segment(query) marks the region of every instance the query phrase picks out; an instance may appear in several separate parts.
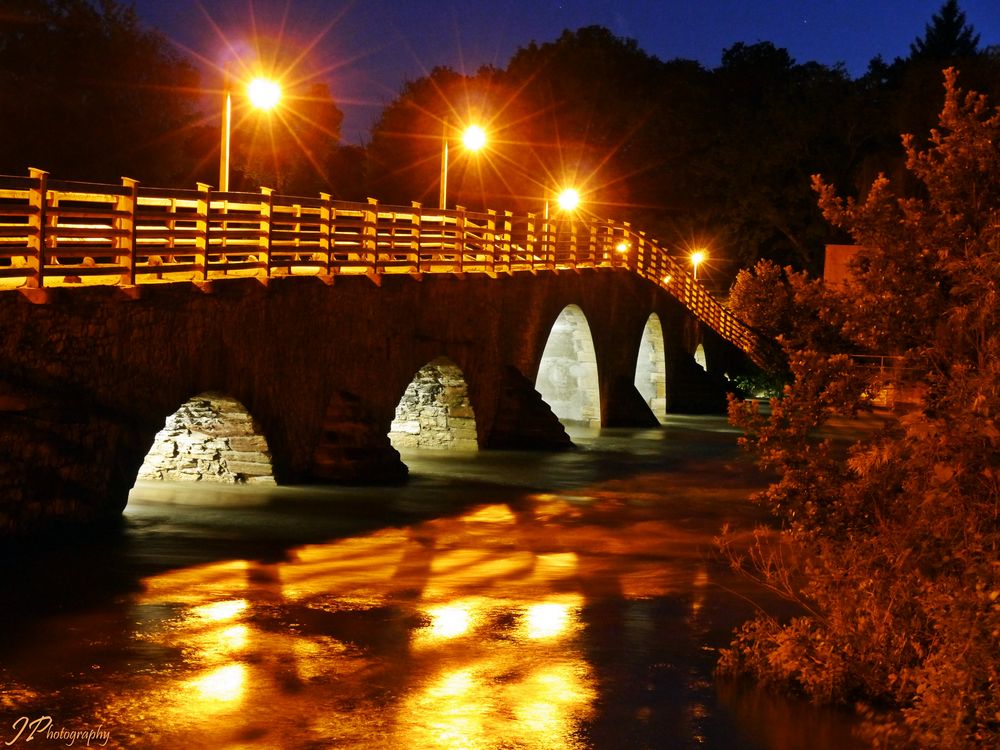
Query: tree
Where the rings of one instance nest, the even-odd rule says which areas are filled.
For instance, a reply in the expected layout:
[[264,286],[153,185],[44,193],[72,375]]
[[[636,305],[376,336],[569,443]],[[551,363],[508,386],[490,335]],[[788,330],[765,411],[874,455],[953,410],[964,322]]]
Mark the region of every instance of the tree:
[[478,119],[490,133],[487,150],[475,158],[463,158],[454,150],[449,181],[449,202],[541,213],[544,203],[559,189],[572,183],[584,194],[587,210],[631,218],[650,200],[634,187],[663,177],[658,170],[662,163],[657,136],[662,135],[660,115],[667,111],[666,100],[661,97],[665,64],[641,51],[634,41],[618,38],[599,26],[564,32],[556,41],[540,45],[533,43],[517,51],[503,71],[487,67],[468,77],[446,68],[437,68],[424,78],[408,83],[397,99],[386,108],[375,127],[369,152],[373,194],[395,202],[414,200],[431,201],[437,196],[442,137],[447,129],[453,138],[465,123]]
[[465,126],[474,123],[486,126],[489,140],[487,152],[472,158],[461,158],[461,149],[452,148],[449,173],[449,205],[461,204],[473,208],[505,206],[502,201],[490,200],[492,193],[485,186],[484,180],[491,170],[490,162],[481,158],[496,151],[498,145],[508,141],[506,119],[500,115],[508,97],[497,82],[495,69],[483,68],[474,76],[464,76],[447,67],[436,67],[429,75],[405,84],[399,96],[383,110],[373,129],[372,140],[368,147],[369,193],[387,202],[406,205],[415,200],[427,205],[437,205],[439,189],[443,138],[454,144]]
[[186,181],[193,168],[189,145],[197,115],[197,75],[192,67],[172,51],[163,37],[140,26],[133,10],[110,0],[104,0],[96,7],[86,0],[28,0],[17,4],[17,13],[4,13],[0,23],[0,119],[4,124],[4,137],[0,143],[0,172],[24,174],[29,166],[41,167],[62,178],[116,181],[122,174],[160,185]]
[[919,188],[905,168],[905,158],[897,135],[902,132],[925,133],[933,127],[942,105],[941,91],[937,85],[943,68],[950,66],[960,70],[966,85],[992,96],[1000,95],[1000,59],[980,51],[978,47],[979,36],[970,25],[954,0],[948,0],[926,25],[925,34],[910,45],[910,57],[896,59],[889,65],[879,57],[871,61],[868,71],[856,82],[868,112],[866,116],[871,132],[856,181],[857,191],[866,190],[876,174],[883,172],[891,176],[897,188],[910,192]]
[[274,111],[266,113],[250,112],[234,126],[235,167],[243,175],[237,186],[246,189],[262,186],[271,187],[282,193],[308,195],[330,190],[333,183],[343,179],[335,171],[340,160],[340,129],[344,115],[335,104],[327,84],[313,81],[301,90],[287,92],[282,102]]
[[[974,748],[1000,744],[1000,653],[995,646],[1000,629],[1000,384],[1000,314],[997,309],[1000,263],[1000,113],[981,95],[960,92],[952,69],[946,72],[945,105],[925,150],[909,135],[904,140],[908,168],[923,187],[923,198],[898,198],[885,178],[877,180],[863,201],[845,200],[818,177],[815,182],[826,218],[849,231],[860,247],[848,289],[826,291],[826,302],[817,306],[808,286],[792,294],[791,304],[832,330],[825,340],[796,325],[799,315],[784,315],[793,329],[783,343],[793,379],[767,419],[742,404],[731,403],[731,419],[746,430],[745,443],[781,478],[757,499],[770,507],[782,524],[775,539],[762,530],[745,560],[729,546],[734,564],[800,604],[803,614],[784,624],[762,615],[742,628],[719,668],[791,686],[820,701],[866,701],[897,712],[873,716],[873,734],[885,747]],[[916,408],[847,448],[814,436],[833,415],[852,415],[865,408],[874,383],[866,368],[833,340],[860,352],[898,355],[899,376],[915,396]],[[761,313],[761,297],[749,295]]]
[[956,58],[971,57],[980,53],[978,47],[980,35],[975,33],[972,27],[966,24],[965,14],[959,8],[957,0],[947,0],[926,26],[924,36],[915,40],[910,46],[911,59],[941,62]]
[[656,137],[664,135],[660,124],[668,102],[664,91],[668,66],[640,49],[634,40],[616,37],[607,28],[592,26],[564,32],[556,41],[540,45],[533,43],[517,51],[502,74],[508,90],[517,92],[521,121],[515,129],[516,142],[529,145],[527,191],[539,204],[545,194],[573,184],[584,196],[589,210],[634,219],[643,214],[653,196],[640,188],[652,180],[662,180],[663,150]]
[[696,189],[702,197],[702,211],[708,211],[727,256],[747,268],[760,258],[814,270],[819,267],[820,252],[828,234],[810,191],[810,174],[821,171],[832,176],[839,186],[846,184],[855,165],[851,139],[859,132],[850,82],[844,70],[812,63],[796,64],[787,51],[765,42],[752,45],[738,44],[724,52],[722,65],[711,74],[712,104],[702,125],[713,134],[711,146],[701,165]]

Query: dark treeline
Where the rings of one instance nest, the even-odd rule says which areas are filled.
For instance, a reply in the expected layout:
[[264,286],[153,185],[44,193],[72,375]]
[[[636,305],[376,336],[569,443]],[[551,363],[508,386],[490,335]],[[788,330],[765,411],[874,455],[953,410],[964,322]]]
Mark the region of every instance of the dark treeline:
[[[253,188],[264,183],[290,193],[330,192],[339,198],[362,199],[369,194],[387,203],[437,205],[442,136],[475,119],[489,130],[489,149],[474,158],[453,149],[448,204],[539,212],[560,186],[577,186],[590,213],[628,219],[680,253],[695,245],[708,247],[715,262],[706,272],[720,284],[761,257],[817,271],[824,243],[833,240],[810,187],[810,175],[820,173],[846,194],[859,194],[878,172],[905,176],[900,133],[928,133],[943,100],[942,67],[957,66],[964,85],[994,96],[1000,86],[1000,52],[983,46],[954,0],[947,1],[903,60],[873,60],[864,76],[852,80],[843,67],[796,61],[771,43],[737,44],[724,51],[721,65],[710,70],[691,60],[662,61],[599,26],[567,31],[555,41],[522,47],[503,69],[487,67],[468,77],[444,67],[409,83],[381,114],[364,148],[340,142],[341,113],[324,85],[312,83],[289,97],[279,116],[234,118],[233,188]],[[0,173],[23,174],[29,165],[43,167],[59,177],[112,181],[124,174],[154,184],[190,186],[195,180],[216,183],[218,156],[217,114],[206,114],[196,71],[157,34],[141,28],[131,11],[109,0],[96,6],[85,0],[22,0],[19,13],[0,17],[0,111],[5,132],[0,145]]]

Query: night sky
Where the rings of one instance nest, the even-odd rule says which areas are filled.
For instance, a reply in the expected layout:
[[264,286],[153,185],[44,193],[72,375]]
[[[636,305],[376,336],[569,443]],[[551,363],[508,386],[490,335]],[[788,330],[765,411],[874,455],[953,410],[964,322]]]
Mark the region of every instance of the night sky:
[[[190,56],[201,59],[206,86],[233,52],[247,62],[256,57],[280,59],[279,66],[294,66],[294,77],[317,76],[326,81],[345,116],[342,132],[345,142],[364,142],[381,107],[394,98],[405,80],[417,78],[441,64],[469,74],[486,63],[503,68],[518,47],[555,40],[563,30],[598,24],[621,36],[635,39],[643,50],[662,59],[692,58],[711,68],[719,64],[723,50],[737,42],[769,41],[788,50],[797,62],[843,63],[854,77],[864,72],[870,59],[880,54],[888,61],[908,54],[909,44],[918,37],[944,0],[596,0],[472,2],[444,0],[134,0],[140,19],[161,31]],[[1000,2],[996,0],[959,0],[968,21],[981,36],[980,45],[1000,44]],[[273,46],[258,56],[253,43],[255,25],[258,38]]]

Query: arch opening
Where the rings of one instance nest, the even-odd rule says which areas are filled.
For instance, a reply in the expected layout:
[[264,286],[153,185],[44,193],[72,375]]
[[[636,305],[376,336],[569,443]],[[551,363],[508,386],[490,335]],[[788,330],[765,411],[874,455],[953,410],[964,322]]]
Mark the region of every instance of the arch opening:
[[697,346],[693,355],[695,361],[703,370],[708,371],[707,358],[703,344],[699,343]]
[[166,419],[164,427],[157,433],[137,476],[137,480],[157,481],[207,482],[225,484],[275,484],[269,447],[260,427],[239,401],[220,393],[206,391],[191,398]]
[[663,424],[666,418],[667,388],[665,347],[661,321],[656,313],[652,313],[647,320],[641,336],[637,359],[634,383],[637,390],[656,418]]
[[442,357],[432,361],[419,369],[405,390],[397,406],[389,433],[390,442],[396,450],[414,448],[459,451],[478,451],[477,427],[465,377],[461,369],[449,359]]
[[553,325],[543,351],[536,379],[535,388],[563,424],[596,428],[601,426],[601,407],[596,354],[589,325],[583,311],[577,305],[568,305],[559,315]]

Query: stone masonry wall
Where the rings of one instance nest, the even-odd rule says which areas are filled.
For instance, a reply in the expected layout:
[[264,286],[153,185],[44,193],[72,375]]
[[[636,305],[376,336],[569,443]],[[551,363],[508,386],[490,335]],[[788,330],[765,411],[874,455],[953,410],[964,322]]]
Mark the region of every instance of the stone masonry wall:
[[236,400],[220,394],[205,393],[191,399],[167,419],[165,426],[156,436],[152,447],[139,471],[137,479],[145,480],[200,481],[236,484],[274,484],[268,445],[252,418]]
[[478,450],[475,419],[464,377],[458,367],[445,361],[435,361],[421,368],[406,389],[397,407],[389,434],[393,447],[459,450]]

